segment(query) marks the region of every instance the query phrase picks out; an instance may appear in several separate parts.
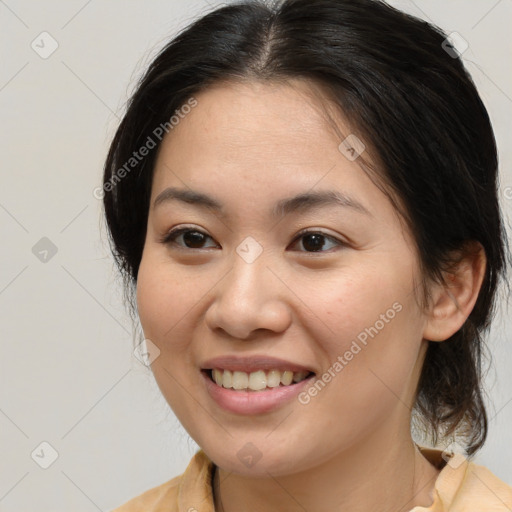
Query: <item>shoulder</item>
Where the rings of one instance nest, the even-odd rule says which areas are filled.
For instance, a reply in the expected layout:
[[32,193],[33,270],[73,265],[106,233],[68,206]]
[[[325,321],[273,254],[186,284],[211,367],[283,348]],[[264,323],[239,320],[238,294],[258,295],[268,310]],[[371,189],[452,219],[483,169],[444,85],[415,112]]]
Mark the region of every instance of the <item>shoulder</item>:
[[199,450],[191,459],[184,473],[131,499],[110,512],[178,512],[191,510],[213,510],[212,505],[211,479],[213,464],[203,451]]
[[462,510],[483,510],[491,512],[503,512],[512,510],[512,487],[501,480],[486,467],[472,462],[465,461],[461,464],[465,465],[464,479],[454,499]]
[[512,508],[512,487],[501,480],[486,467],[475,463],[461,454],[454,454],[443,459],[443,452],[429,449],[421,449],[422,453],[437,467],[442,467],[435,484],[434,503],[429,509],[420,508],[412,510],[435,512],[449,512],[453,511],[462,512],[510,512]]

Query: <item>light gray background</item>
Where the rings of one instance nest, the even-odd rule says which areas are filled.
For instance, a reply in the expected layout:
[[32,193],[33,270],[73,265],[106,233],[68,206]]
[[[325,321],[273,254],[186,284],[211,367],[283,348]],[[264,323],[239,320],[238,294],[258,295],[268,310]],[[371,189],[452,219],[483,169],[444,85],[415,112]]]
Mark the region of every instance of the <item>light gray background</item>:
[[[184,431],[161,396],[150,371],[133,356],[131,325],[125,312],[100,218],[100,202],[93,197],[93,189],[99,185],[105,153],[136,78],[170,35],[220,2],[175,0],[127,1],[26,1],[0,0],[2,65],[0,70],[1,152],[0,224],[1,228],[0,317],[2,352],[0,371],[0,510],[4,512],[24,511],[83,512],[106,511],[182,472],[197,447]],[[501,158],[501,197],[508,220],[512,210],[512,186],[511,160],[512,78],[510,73],[512,0],[402,0],[391,4],[462,35],[470,44],[463,56],[493,120]],[[491,400],[489,441],[476,459],[512,485],[512,352],[510,348],[511,316],[502,302],[490,342],[496,365],[487,380]],[[53,54],[44,60],[30,46],[43,30],[49,32],[59,45]],[[58,252],[43,263],[31,250],[42,237],[50,238]],[[37,465],[49,460],[50,450],[39,444],[46,440],[58,453],[58,459],[46,470]]]

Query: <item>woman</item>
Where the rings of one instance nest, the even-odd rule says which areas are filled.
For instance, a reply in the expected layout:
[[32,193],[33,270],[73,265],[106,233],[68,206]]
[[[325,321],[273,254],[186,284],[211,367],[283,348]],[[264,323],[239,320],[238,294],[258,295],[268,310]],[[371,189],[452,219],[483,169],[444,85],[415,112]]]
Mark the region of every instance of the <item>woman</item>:
[[[506,240],[496,194],[497,160],[495,141],[487,112],[453,45],[439,29],[374,0],[285,0],[270,7],[255,0],[220,8],[195,22],[167,45],[152,63],[135,92],[112,143],[104,169],[104,205],[114,256],[125,279],[133,313],[140,317],[149,362],[162,393],[188,433],[201,446],[184,473],[128,502],[116,511],[353,511],[504,511],[512,508],[512,488],[468,458],[484,444],[488,422],[482,397],[480,366],[482,335],[490,323],[497,287],[506,267]],[[431,439],[432,449],[417,445],[412,435]],[[452,454],[454,446],[463,448],[466,454]]]

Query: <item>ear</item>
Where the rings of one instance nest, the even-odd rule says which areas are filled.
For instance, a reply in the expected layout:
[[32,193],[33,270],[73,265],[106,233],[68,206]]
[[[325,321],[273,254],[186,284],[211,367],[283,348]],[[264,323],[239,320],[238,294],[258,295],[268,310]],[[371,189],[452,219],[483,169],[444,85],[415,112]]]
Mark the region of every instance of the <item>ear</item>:
[[433,285],[431,289],[432,301],[427,315],[427,319],[423,335],[424,339],[432,341],[445,341],[460,329],[470,314],[477,300],[485,274],[486,266],[486,259],[485,250],[479,242],[469,241],[459,253],[460,259],[449,272],[444,272],[445,283]]

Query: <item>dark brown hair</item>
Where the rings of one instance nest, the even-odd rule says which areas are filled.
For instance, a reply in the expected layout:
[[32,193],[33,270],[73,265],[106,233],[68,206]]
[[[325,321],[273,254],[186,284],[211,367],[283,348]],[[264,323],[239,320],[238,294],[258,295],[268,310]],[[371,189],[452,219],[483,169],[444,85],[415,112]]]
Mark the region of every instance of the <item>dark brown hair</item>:
[[340,112],[368,145],[379,164],[376,170],[365,164],[363,168],[381,180],[414,235],[423,277],[424,304],[428,302],[428,281],[441,281],[458,254],[463,255],[468,241],[478,241],[488,257],[485,277],[475,306],[462,328],[446,342],[430,342],[417,391],[416,410],[429,428],[434,440],[457,433],[464,436],[468,455],[473,453],[484,444],[487,433],[487,416],[481,391],[483,335],[492,318],[499,279],[506,269],[507,243],[497,196],[498,163],[495,141],[488,114],[470,77],[454,49],[447,44],[447,36],[439,28],[401,12],[378,0],[287,0],[268,3],[250,0],[219,8],[197,20],[168,43],[149,66],[132,97],[110,147],[104,170],[104,207],[114,258],[123,276],[130,305],[135,310],[133,299],[146,232],[154,164],[160,139],[146,157],[132,161],[134,152],[156,138],[157,131],[193,96],[213,84],[228,80],[277,80],[304,79],[321,87],[336,103]]

